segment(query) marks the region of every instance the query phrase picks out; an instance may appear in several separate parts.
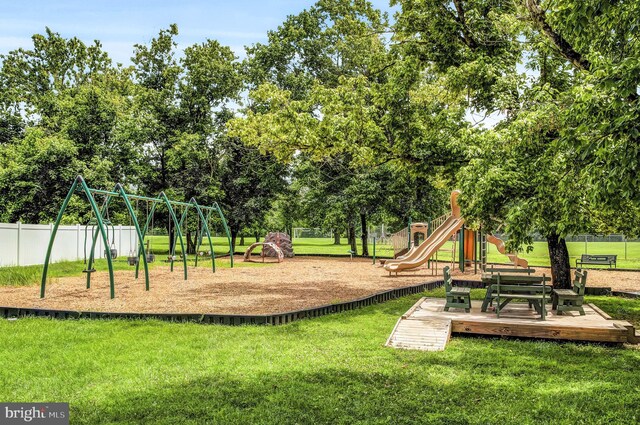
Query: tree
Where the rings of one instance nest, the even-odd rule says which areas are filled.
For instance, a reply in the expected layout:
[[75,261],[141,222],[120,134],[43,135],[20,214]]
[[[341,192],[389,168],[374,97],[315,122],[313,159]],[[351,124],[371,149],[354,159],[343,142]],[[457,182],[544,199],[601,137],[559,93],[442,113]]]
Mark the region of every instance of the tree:
[[87,46],[77,38],[65,39],[47,27],[44,35],[38,34],[32,35],[33,50],[17,49],[2,56],[2,71],[0,79],[4,100],[27,117],[30,122],[39,122],[51,129],[57,129],[57,100],[71,90],[89,83],[111,69],[111,61],[99,42],[95,40],[93,45]]
[[[382,164],[397,161],[419,175],[428,175],[454,184],[458,179],[466,189],[461,200],[466,218],[489,231],[503,224],[511,235],[510,244],[516,248],[528,242],[532,232],[540,232],[547,236],[555,285],[565,287],[570,284],[568,254],[563,237],[569,233],[591,229],[590,212],[604,209],[593,202],[595,185],[580,168],[579,147],[585,146],[580,138],[592,141],[585,124],[577,137],[572,132],[568,101],[585,82],[583,72],[592,70],[594,59],[585,59],[564,32],[553,27],[553,13],[542,13],[538,2],[428,1],[397,1],[401,8],[395,27],[394,46],[387,54],[364,56],[383,64],[376,73],[364,68],[340,76],[331,84],[316,78],[302,97],[297,91],[282,86],[263,84],[250,93],[252,101],[260,107],[248,111],[246,118],[232,122],[232,132],[250,143],[271,150],[284,159],[302,150],[317,161],[345,153],[359,161],[354,166]],[[469,113],[491,115],[499,112],[505,118],[492,130],[473,125],[466,119]],[[633,81],[625,81],[625,102],[635,102]],[[529,75],[520,71],[523,64],[533,70]],[[593,145],[588,145],[582,156],[588,158]],[[625,156],[632,167],[635,160]]]
[[[251,145],[273,153],[282,161],[292,161],[302,151],[308,161],[319,162],[317,169],[332,175],[340,175],[339,184],[320,184],[310,190],[311,197],[318,189],[322,195],[317,198],[333,200],[322,208],[312,208],[316,215],[324,213],[326,218],[347,220],[350,243],[355,251],[355,220],[359,222],[365,243],[367,235],[367,218],[379,210],[384,196],[395,196],[384,190],[378,179],[388,171],[386,164],[394,162],[396,171],[410,165],[419,174],[427,170],[432,174],[443,169],[452,174],[456,170],[459,156],[464,160],[464,142],[455,137],[460,129],[464,129],[464,107],[445,108],[442,101],[424,96],[417,102],[409,102],[409,91],[415,88],[421,74],[414,60],[402,61],[400,56],[388,50],[383,34],[386,29],[386,18],[367,2],[320,1],[308,11],[289,19],[270,38],[270,44],[249,50],[249,70],[256,68],[262,71],[249,94],[250,106],[243,117],[230,121],[231,133]],[[290,31],[297,21],[304,30]],[[335,236],[338,226],[334,221],[331,225]],[[338,163],[339,169],[332,169]]]
[[[595,230],[593,217],[611,214],[606,211],[633,202],[638,175],[629,171],[637,162],[637,148],[628,144],[636,133],[637,76],[635,72],[618,72],[637,54],[631,35],[637,5],[582,3],[577,8],[574,1],[547,1],[525,0],[521,2],[443,1],[420,2],[408,0],[396,2],[402,7],[396,27],[395,40],[405,56],[415,58],[428,76],[417,91],[433,96],[434,81],[448,93],[447,105],[487,114],[501,112],[505,117],[494,129],[457,132],[456,139],[470,141],[469,164],[463,167],[460,176],[464,192],[460,200],[466,218],[489,231],[503,224],[510,235],[509,243],[514,249],[528,242],[532,232],[540,232],[547,238],[555,286],[570,287],[570,267],[564,236],[575,232]],[[586,19],[598,19],[603,25],[583,25]],[[532,71],[524,75],[518,68],[524,64]],[[615,132],[619,124],[626,135]],[[602,201],[603,194],[611,194],[607,201]],[[623,18],[619,28],[615,16]]]
[[[237,99],[241,88],[238,63],[231,49],[212,40],[186,48],[182,59],[176,59],[178,27],[174,24],[162,31],[147,45],[136,45],[133,57],[138,125],[138,135],[143,141],[145,149],[141,170],[143,176],[144,188],[147,193],[171,192],[174,196],[187,201],[194,197],[202,204],[209,204],[220,199],[223,193],[221,179],[224,168],[221,162],[226,154],[224,123],[229,112],[224,108],[227,102]],[[197,235],[192,224],[186,232],[188,252],[195,253]],[[170,232],[170,247],[174,242],[174,233]],[[169,229],[171,225],[168,219],[163,224]]]
[[243,228],[249,227],[259,221],[263,220],[275,199],[277,194],[283,191],[285,182],[283,178],[285,166],[275,161],[271,156],[260,154],[257,149],[247,147],[237,139],[230,137],[224,141],[225,151],[221,164],[221,185],[224,195],[220,203],[225,211],[225,215],[230,229],[232,240],[232,246],[236,248],[236,240]]
[[[3,200],[0,212],[0,220],[4,222],[22,221],[36,223],[51,220],[57,215],[59,207],[69,189],[70,184],[77,175],[81,165],[76,158],[77,148],[70,140],[55,136],[48,136],[40,129],[28,129],[24,138],[17,141],[0,147],[0,196]],[[77,213],[72,208],[71,214]]]
[[[66,39],[47,28],[45,35],[36,34],[32,37],[34,49],[17,49],[4,56],[0,73],[0,134],[6,173],[0,185],[0,192],[6,193],[13,202],[0,205],[0,215],[9,220],[52,221],[74,177],[80,173],[95,185],[109,187],[129,174],[137,161],[134,141],[121,137],[119,123],[129,112],[130,81],[126,70],[112,67],[110,60],[97,41],[89,47],[76,38]],[[74,201],[70,207],[68,216],[80,220],[87,220],[90,214],[87,208]]]

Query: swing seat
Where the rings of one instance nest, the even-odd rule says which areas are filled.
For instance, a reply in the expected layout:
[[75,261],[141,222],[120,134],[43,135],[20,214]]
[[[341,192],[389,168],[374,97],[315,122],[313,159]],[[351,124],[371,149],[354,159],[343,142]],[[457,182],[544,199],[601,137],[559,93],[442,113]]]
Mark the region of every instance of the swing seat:
[[151,253],[148,253],[146,257],[147,262],[150,263],[154,262],[155,260],[155,254]]
[[[116,259],[118,255],[118,253],[117,249],[113,248],[112,247],[109,251],[112,259]],[[108,251],[106,250],[104,250],[104,256],[107,257],[108,253]]]
[[134,256],[129,256],[128,259],[128,264],[131,266],[135,266],[138,262],[138,257]]
[[91,273],[96,272],[96,271],[95,267],[94,269],[86,269],[81,272],[85,273]]

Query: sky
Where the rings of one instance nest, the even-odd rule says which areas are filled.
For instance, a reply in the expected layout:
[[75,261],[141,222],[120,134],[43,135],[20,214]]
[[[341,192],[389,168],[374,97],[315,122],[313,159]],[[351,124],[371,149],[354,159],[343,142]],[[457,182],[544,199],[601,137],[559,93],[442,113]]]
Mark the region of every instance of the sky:
[[[32,48],[31,35],[38,33],[43,34],[46,26],[66,38],[77,37],[87,44],[99,40],[114,62],[129,64],[134,44],[146,44],[162,30],[174,23],[178,24],[179,34],[176,40],[181,50],[190,45],[212,39],[232,48],[240,58],[244,57],[244,46],[266,41],[267,31],[275,29],[290,15],[295,15],[316,2],[311,0],[164,0],[21,0],[0,0],[0,55],[19,48]],[[373,0],[373,5],[392,14],[387,0]]]

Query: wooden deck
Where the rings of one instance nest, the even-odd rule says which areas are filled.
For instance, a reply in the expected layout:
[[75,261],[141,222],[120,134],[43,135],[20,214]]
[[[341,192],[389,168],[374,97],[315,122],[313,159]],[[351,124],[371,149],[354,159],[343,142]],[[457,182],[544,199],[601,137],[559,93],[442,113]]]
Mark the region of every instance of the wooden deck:
[[[626,321],[613,320],[593,304],[584,305],[586,316],[581,316],[576,312],[570,312],[560,316],[551,310],[551,305],[547,306],[547,320],[543,321],[539,319],[539,315],[525,303],[511,303],[501,311],[501,317],[497,318],[494,311],[480,312],[482,301],[472,301],[471,313],[466,313],[461,309],[451,309],[446,313],[443,308],[446,300],[435,298],[421,298],[398,322],[387,342],[386,346],[434,351],[443,349],[449,339],[443,337],[446,323],[450,323],[449,332],[485,335],[599,342],[616,343],[639,343],[633,324]],[[438,343],[444,340],[441,348]]]

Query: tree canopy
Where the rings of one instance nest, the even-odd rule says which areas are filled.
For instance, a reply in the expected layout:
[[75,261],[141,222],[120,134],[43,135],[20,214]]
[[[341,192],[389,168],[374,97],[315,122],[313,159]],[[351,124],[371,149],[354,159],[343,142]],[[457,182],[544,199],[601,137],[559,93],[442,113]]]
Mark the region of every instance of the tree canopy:
[[[286,20],[267,34],[267,42],[246,46],[246,58],[240,61],[230,48],[210,39],[178,51],[176,24],[164,29],[148,43],[134,46],[131,67],[114,66],[98,40],[88,46],[77,38],[65,39],[50,29],[33,37],[33,49],[17,49],[2,57],[0,76],[0,193],[6,201],[0,208],[0,220],[50,221],[70,175],[87,174],[100,187],[119,181],[145,192],[171,191],[188,200],[192,195],[209,202],[219,200],[229,213],[233,234],[278,223],[289,230],[296,221],[328,228],[338,236],[345,231],[354,247],[356,226],[366,235],[369,220],[383,220],[401,225],[411,213],[431,218],[440,212],[433,202],[459,186],[463,213],[470,227],[507,232],[511,249],[525,249],[534,233],[547,237],[555,283],[567,286],[569,265],[564,237],[580,232],[622,231],[630,236],[640,233],[639,113],[640,55],[637,34],[640,7],[637,3],[564,0],[392,0],[398,11],[392,19],[363,0],[322,0]],[[87,219],[71,206],[71,219]]]

